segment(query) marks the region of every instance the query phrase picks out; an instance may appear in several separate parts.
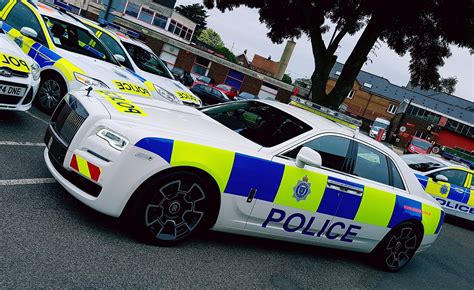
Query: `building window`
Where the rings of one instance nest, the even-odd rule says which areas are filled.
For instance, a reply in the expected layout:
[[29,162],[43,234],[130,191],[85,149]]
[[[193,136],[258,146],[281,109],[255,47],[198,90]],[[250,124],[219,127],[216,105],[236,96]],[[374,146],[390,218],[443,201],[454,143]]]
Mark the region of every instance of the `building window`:
[[430,135],[426,132],[422,131],[416,131],[413,135],[413,136],[426,140],[429,136]]
[[346,97],[348,99],[353,99],[355,92],[354,90],[351,90]]
[[191,40],[193,32],[194,31],[190,29],[189,28],[185,37],[186,40]]
[[339,76],[340,74],[341,76],[341,72],[340,71],[336,71],[335,74]]
[[369,83],[365,83],[362,85],[368,88],[371,88],[372,86],[373,85]]
[[175,27],[176,29],[176,23],[177,25],[176,21],[173,20],[172,19],[168,28],[168,31],[174,33]]
[[156,13],[153,21],[153,25],[164,29],[166,26],[166,25],[168,18],[164,16],[157,13]]
[[391,104],[388,107],[387,112],[391,114],[395,114],[398,108],[398,106]]
[[193,66],[191,72],[196,74],[204,76],[207,75],[208,69],[210,62],[210,61],[206,59],[199,56],[196,56],[196,58]]
[[154,11],[147,9],[142,7],[142,8],[138,17],[138,19],[144,22],[151,24],[154,15]]
[[125,14],[129,15],[133,17],[137,18],[140,10],[140,6],[136,4],[129,2],[128,2],[125,10]]

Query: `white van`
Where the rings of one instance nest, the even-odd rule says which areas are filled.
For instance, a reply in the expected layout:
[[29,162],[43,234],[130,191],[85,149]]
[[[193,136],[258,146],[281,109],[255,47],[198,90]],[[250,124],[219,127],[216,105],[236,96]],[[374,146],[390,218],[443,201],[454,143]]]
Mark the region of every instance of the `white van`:
[[384,140],[386,139],[387,131],[388,130],[391,123],[387,120],[382,118],[377,117],[371,126],[371,128],[369,132],[369,136],[375,139],[380,129],[384,129],[386,131],[383,133],[382,140]]

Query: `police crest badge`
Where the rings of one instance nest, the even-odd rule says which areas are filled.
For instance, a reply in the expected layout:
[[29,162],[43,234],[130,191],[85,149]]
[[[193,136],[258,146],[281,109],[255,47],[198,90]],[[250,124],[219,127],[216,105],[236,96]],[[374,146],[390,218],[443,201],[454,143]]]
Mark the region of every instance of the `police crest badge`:
[[311,188],[310,190],[311,184],[311,182],[310,184],[307,176],[305,176],[301,179],[303,180],[298,180],[296,186],[292,189],[294,190],[293,195],[293,196],[296,200],[298,202],[302,200],[305,200],[307,196],[311,193]]
[[441,194],[445,195],[446,194],[448,193],[448,186],[444,184],[440,189]]

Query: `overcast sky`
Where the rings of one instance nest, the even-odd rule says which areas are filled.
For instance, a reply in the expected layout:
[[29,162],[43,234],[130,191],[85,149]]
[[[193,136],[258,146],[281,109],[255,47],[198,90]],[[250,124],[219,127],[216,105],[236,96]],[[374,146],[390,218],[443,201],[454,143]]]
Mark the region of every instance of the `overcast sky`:
[[[209,10],[208,26],[219,33],[228,48],[233,50],[234,54],[239,55],[247,48],[247,56],[250,62],[255,54],[266,56],[271,56],[273,60],[278,61],[284,48],[284,44],[278,45],[272,43],[266,35],[268,28],[258,20],[258,10],[241,7],[236,9],[222,13],[216,9]],[[363,70],[386,78],[391,82],[397,85],[406,85],[409,80],[408,66],[409,62],[409,55],[401,57],[388,48],[384,43],[380,42],[379,48],[369,55],[370,61],[364,65]],[[453,46],[451,50],[452,56],[445,61],[445,65],[440,70],[442,77],[457,77],[458,81],[456,88],[455,95],[474,102],[474,55],[470,55],[468,49],[461,49]],[[314,60],[312,55],[311,46],[306,36],[304,36],[298,40],[287,70],[292,78],[310,77],[314,69]],[[355,44],[359,35],[352,37],[346,37],[341,41],[340,46],[336,53],[338,57],[337,61],[344,63]],[[203,2],[194,0],[178,0],[176,5],[184,5]],[[328,41],[331,33],[327,33],[324,38]]]

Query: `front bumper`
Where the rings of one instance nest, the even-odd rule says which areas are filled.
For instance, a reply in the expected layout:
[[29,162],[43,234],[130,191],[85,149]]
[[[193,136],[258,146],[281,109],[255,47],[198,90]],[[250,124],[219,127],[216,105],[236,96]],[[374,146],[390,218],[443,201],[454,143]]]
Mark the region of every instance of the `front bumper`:
[[26,78],[20,77],[10,77],[6,78],[4,77],[0,77],[0,84],[4,84],[13,86],[18,87],[26,88],[26,93],[22,96],[15,96],[5,95],[0,93],[0,110],[23,111],[29,110],[31,108],[33,100],[37,93],[39,85],[40,80],[34,81],[30,75]]

